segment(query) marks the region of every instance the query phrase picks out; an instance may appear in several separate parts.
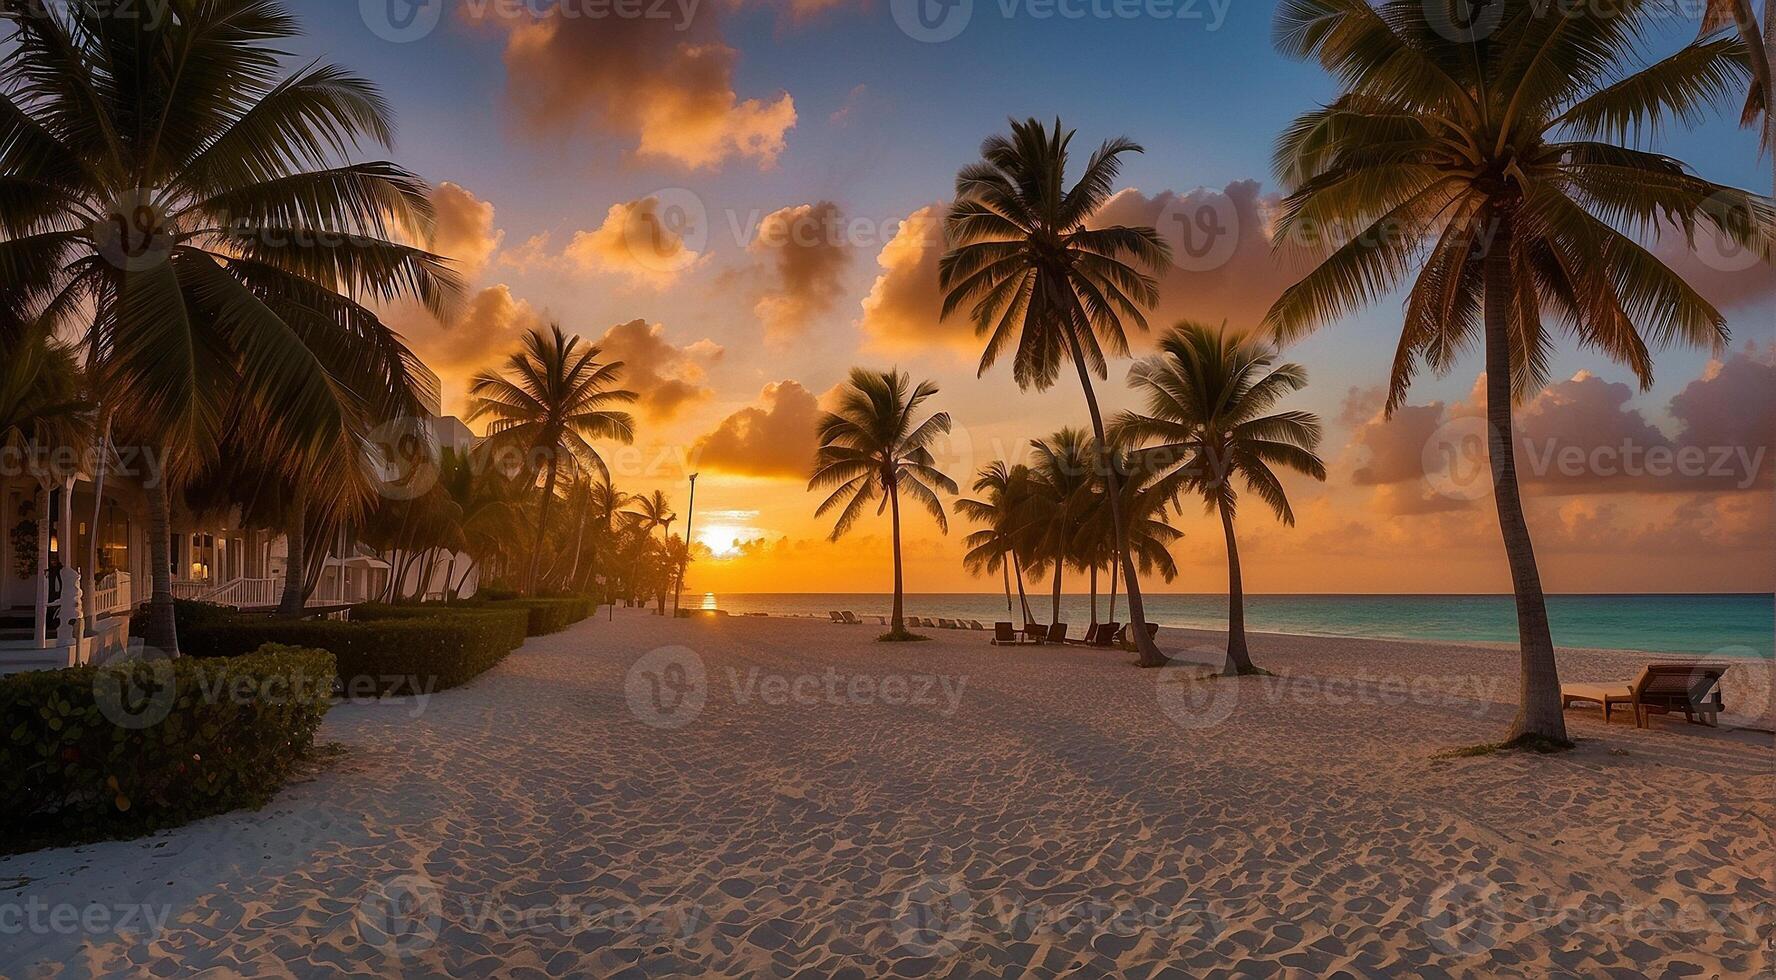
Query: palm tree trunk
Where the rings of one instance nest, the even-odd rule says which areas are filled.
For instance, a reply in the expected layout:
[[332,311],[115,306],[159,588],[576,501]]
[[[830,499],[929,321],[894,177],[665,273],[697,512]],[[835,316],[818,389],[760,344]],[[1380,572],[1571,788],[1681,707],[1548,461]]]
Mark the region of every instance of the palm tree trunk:
[[1011,553],[1014,574],[1016,579],[1019,601],[1024,623],[1029,623],[1033,619],[1030,608],[1021,569],[1021,565],[1018,560],[1016,551],[1014,549]]
[[1088,409],[1094,433],[1096,462],[1102,469],[1111,508],[1116,540],[1117,557],[1123,569],[1131,618],[1129,635],[1135,640],[1138,655],[1137,664],[1143,667],[1161,667],[1169,661],[1158,649],[1147,629],[1143,602],[1135,567],[1131,558],[1127,532],[1122,511],[1121,480],[1114,466],[1109,465],[1104,423],[1079,341],[1072,329],[1066,329],[1066,335],[1071,355],[1077,370]]
[[93,599],[97,590],[97,562],[103,513],[103,503],[110,443],[111,413],[108,406],[102,411],[103,418],[97,443],[98,449],[93,482],[93,516],[89,524],[88,547],[82,572],[83,608],[84,619],[83,637],[95,636],[97,613]]
[[1109,604],[1106,622],[1115,622],[1115,607],[1118,595],[1119,582],[1118,575],[1120,568],[1116,563],[1112,562],[1111,567],[1111,583],[1109,593]]
[[294,615],[301,613],[305,605],[305,590],[307,567],[306,542],[306,504],[304,492],[299,485],[295,490],[289,519],[286,528],[287,556],[284,588],[278,608],[279,614]]
[[891,474],[886,479],[891,511],[892,545],[894,570],[892,611],[890,633],[898,635],[905,632],[903,616],[903,575],[899,507],[897,482]]
[[1057,623],[1061,621],[1061,605],[1062,585],[1063,563],[1057,559],[1055,566],[1052,590],[1052,614],[1051,623]]
[[1532,736],[1567,743],[1560,696],[1560,688],[1543,590],[1520,495],[1514,457],[1510,317],[1513,295],[1511,260],[1512,232],[1509,215],[1500,214],[1496,234],[1484,257],[1484,298],[1487,423],[1495,504],[1513,584],[1520,639],[1520,704],[1507,736],[1507,743]]
[[1002,556],[1001,560],[1003,584],[1007,606],[1008,615],[1012,615],[1014,612],[1011,595],[1010,560]]
[[151,596],[143,634],[145,646],[155,654],[168,657],[179,656],[178,640],[171,581],[171,530],[169,493],[167,482],[169,478],[164,469],[161,478],[145,489],[148,500]]
[[1098,591],[1097,587],[1098,573],[1098,567],[1095,563],[1089,568],[1090,618],[1090,627],[1094,628],[1098,624],[1097,607]]
[[530,562],[525,589],[526,594],[534,595],[538,568],[546,533],[548,515],[558,475],[558,461],[552,454],[548,463],[544,489],[539,511],[539,526]]
[[1229,608],[1227,662],[1224,672],[1229,675],[1245,675],[1258,673],[1249,656],[1245,626],[1242,574],[1232,514],[1222,500],[1217,505],[1224,530],[1229,578]]
[[581,559],[587,515],[587,511],[590,506],[590,495],[588,500],[580,509],[577,524],[572,562],[565,579],[565,584],[570,592],[575,589]]

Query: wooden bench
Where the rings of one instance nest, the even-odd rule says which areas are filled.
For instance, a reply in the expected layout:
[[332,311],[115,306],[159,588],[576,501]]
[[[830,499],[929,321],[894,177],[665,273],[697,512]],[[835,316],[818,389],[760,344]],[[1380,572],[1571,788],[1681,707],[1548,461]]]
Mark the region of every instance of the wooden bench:
[[1575,700],[1601,704],[1607,724],[1613,707],[1625,704],[1631,707],[1637,728],[1645,728],[1652,713],[1683,712],[1687,720],[1694,724],[1699,716],[1703,724],[1714,726],[1723,707],[1719,685],[1720,678],[1731,665],[1717,662],[1696,662],[1692,663],[1655,663],[1647,665],[1633,682],[1621,684],[1562,684],[1562,707],[1569,707]]

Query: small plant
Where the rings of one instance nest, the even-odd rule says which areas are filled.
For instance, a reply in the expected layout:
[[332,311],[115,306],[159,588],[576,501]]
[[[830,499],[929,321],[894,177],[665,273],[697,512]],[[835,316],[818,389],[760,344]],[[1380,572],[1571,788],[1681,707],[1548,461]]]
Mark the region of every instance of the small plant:
[[927,641],[931,638],[927,636],[910,632],[904,630],[892,630],[877,637],[878,642],[918,642]]

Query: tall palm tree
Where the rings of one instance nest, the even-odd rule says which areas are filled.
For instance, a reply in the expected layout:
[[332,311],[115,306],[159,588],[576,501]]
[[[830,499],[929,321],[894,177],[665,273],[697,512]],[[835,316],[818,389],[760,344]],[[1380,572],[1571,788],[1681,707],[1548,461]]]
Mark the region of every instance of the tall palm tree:
[[1344,91],[1332,104],[1303,114],[1279,139],[1275,163],[1289,193],[1274,232],[1284,242],[1328,222],[1360,229],[1278,299],[1265,321],[1281,344],[1373,301],[1405,282],[1415,265],[1385,411],[1397,410],[1421,361],[1442,374],[1473,341],[1482,345],[1494,497],[1516,597],[1521,649],[1520,705],[1506,740],[1567,743],[1543,590],[1518,489],[1512,433],[1513,400],[1544,382],[1553,345],[1549,318],[1584,345],[1627,365],[1646,387],[1654,374],[1649,344],[1684,343],[1719,350],[1728,335],[1720,312],[1636,241],[1673,222],[1691,236],[1703,225],[1768,259],[1776,249],[1776,209],[1764,198],[1702,179],[1672,158],[1621,144],[1629,135],[1655,131],[1667,120],[1689,121],[1711,102],[1729,96],[1744,79],[1744,45],[1736,39],[1711,38],[1647,65],[1636,47],[1651,8],[1631,6],[1605,13],[1518,4],[1501,6],[1494,30],[1470,41],[1450,36],[1455,0],[1388,0],[1377,9],[1363,0],[1287,0],[1278,12],[1277,43],[1288,55],[1316,58],[1339,79]]
[[1705,38],[1730,24],[1746,50],[1746,61],[1751,78],[1740,122],[1745,127],[1760,126],[1763,149],[1772,156],[1773,186],[1776,186],[1776,110],[1776,75],[1772,69],[1772,59],[1776,57],[1776,5],[1766,0],[1762,26],[1753,7],[1753,0],[1706,0],[1700,35]]
[[[1120,444],[1113,425],[1110,434],[1114,452],[1113,459],[1123,500],[1120,510],[1125,518],[1131,552],[1143,576],[1157,574],[1168,584],[1176,578],[1178,570],[1169,548],[1185,536],[1165,520],[1166,499],[1143,489],[1133,467],[1130,451]],[[1110,578],[1108,613],[1104,621],[1115,621],[1120,569],[1117,553],[1114,519],[1105,482],[1099,479],[1094,485],[1090,499],[1084,508],[1076,546],[1091,575],[1091,618],[1094,625],[1099,622],[1097,611],[1097,573],[1100,568],[1108,569]]]
[[959,498],[954,505],[957,513],[986,527],[970,533],[965,540],[964,566],[974,575],[1001,571],[1009,615],[1017,615],[1011,600],[1012,578],[1015,574],[1018,600],[1026,623],[1032,619],[1023,583],[1020,546],[1027,532],[1026,521],[1032,481],[1028,467],[1021,464],[1009,466],[1002,460],[996,460],[979,470],[972,488],[979,498]]
[[1031,440],[1033,487],[1030,503],[1033,511],[1029,520],[1032,566],[1052,573],[1052,622],[1060,623],[1063,574],[1067,564],[1083,570],[1086,566],[1080,534],[1099,476],[1093,438],[1079,428],[1065,427],[1046,439]]
[[833,412],[822,413],[818,426],[818,450],[809,488],[833,491],[816,509],[816,516],[839,511],[830,539],[836,541],[853,526],[865,507],[879,496],[878,515],[886,508],[891,514],[894,578],[891,629],[886,638],[909,638],[903,619],[903,574],[901,544],[901,498],[904,494],[924,506],[945,534],[948,522],[941,502],[933,488],[955,495],[957,484],[937,469],[928,447],[939,435],[949,433],[952,419],[942,411],[919,420],[922,404],[939,392],[936,385],[926,380],[913,385],[907,373],[854,368]]
[[[388,106],[367,80],[319,62],[286,75],[280,46],[298,32],[277,0],[175,0],[152,30],[139,11],[96,0],[49,3],[0,2],[0,179],[7,205],[0,212],[0,336],[34,323],[83,338],[89,370],[107,380],[101,410],[131,424],[132,438],[159,451],[172,478],[182,479],[212,455],[237,394],[276,408],[268,423],[283,445],[301,445],[312,458],[346,450],[357,405],[327,374],[320,352],[332,350],[375,364],[393,380],[407,374],[411,355],[360,301],[416,298],[434,313],[445,314],[460,286],[442,258],[403,242],[422,240],[430,225],[429,189],[417,177],[388,162],[351,163],[346,155],[365,143],[387,146],[393,136]],[[148,489],[152,595],[144,636],[150,646],[177,653],[169,570],[169,479]]]
[[1274,348],[1197,323],[1183,322],[1160,341],[1160,354],[1139,362],[1131,372],[1129,384],[1145,398],[1145,411],[1121,413],[1112,427],[1119,438],[1144,447],[1135,452],[1134,465],[1151,481],[1148,491],[1179,504],[1184,494],[1197,494],[1220,518],[1225,536],[1229,576],[1229,620],[1226,673],[1257,673],[1249,655],[1245,629],[1243,581],[1234,525],[1238,496],[1235,477],[1287,526],[1296,521],[1277,469],[1290,470],[1324,481],[1326,469],[1314,451],[1322,433],[1318,416],[1298,411],[1270,412],[1282,398],[1306,386],[1306,370],[1293,363],[1277,364]]
[[477,374],[470,384],[468,420],[492,416],[489,434],[494,443],[524,450],[532,463],[540,455],[544,477],[537,529],[526,578],[525,591],[533,593],[560,465],[564,457],[573,455],[608,479],[608,469],[589,440],[608,439],[628,443],[633,440],[634,424],[631,415],[608,407],[636,401],[636,392],[614,388],[624,365],[622,361],[600,362],[601,348],[565,334],[558,323],[551,323],[547,332],[537,328],[526,332],[521,350],[512,354],[502,372],[487,371]]
[[[1146,330],[1145,310],[1157,301],[1157,281],[1139,267],[1157,271],[1169,260],[1169,247],[1151,227],[1087,227],[1087,223],[1111,193],[1124,155],[1142,148],[1123,137],[1105,142],[1089,159],[1077,183],[1066,186],[1067,152],[1073,133],[1032,120],[1011,123],[1011,136],[994,135],[982,144],[982,159],[958,172],[955,201],[945,225],[952,248],[940,260],[943,318],[968,304],[977,335],[987,338],[979,370],[983,375],[1016,338],[1012,372],[1019,386],[1045,390],[1055,382],[1063,359],[1074,363],[1088,408],[1100,461],[1107,457],[1104,426],[1091,376],[1107,377],[1105,354],[1127,355],[1124,321]],[[1145,630],[1145,612],[1121,513],[1114,520],[1142,666],[1157,666],[1167,662]],[[1115,472],[1105,463],[1098,467],[1112,484],[1110,502],[1114,511],[1122,505]]]

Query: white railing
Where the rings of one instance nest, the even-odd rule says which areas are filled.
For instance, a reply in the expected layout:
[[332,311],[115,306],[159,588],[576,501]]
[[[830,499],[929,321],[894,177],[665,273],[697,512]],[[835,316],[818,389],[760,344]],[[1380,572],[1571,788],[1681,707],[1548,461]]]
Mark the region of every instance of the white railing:
[[203,581],[188,581],[174,580],[171,584],[172,595],[177,599],[192,600],[199,599],[207,592],[215,588],[214,583]]
[[102,577],[97,581],[92,602],[93,612],[98,615],[105,615],[120,611],[127,611],[133,604],[132,585],[130,573],[117,571]]
[[276,605],[281,596],[283,581],[282,577],[265,577],[261,578],[236,578],[199,597],[202,601],[240,608],[271,606]]

